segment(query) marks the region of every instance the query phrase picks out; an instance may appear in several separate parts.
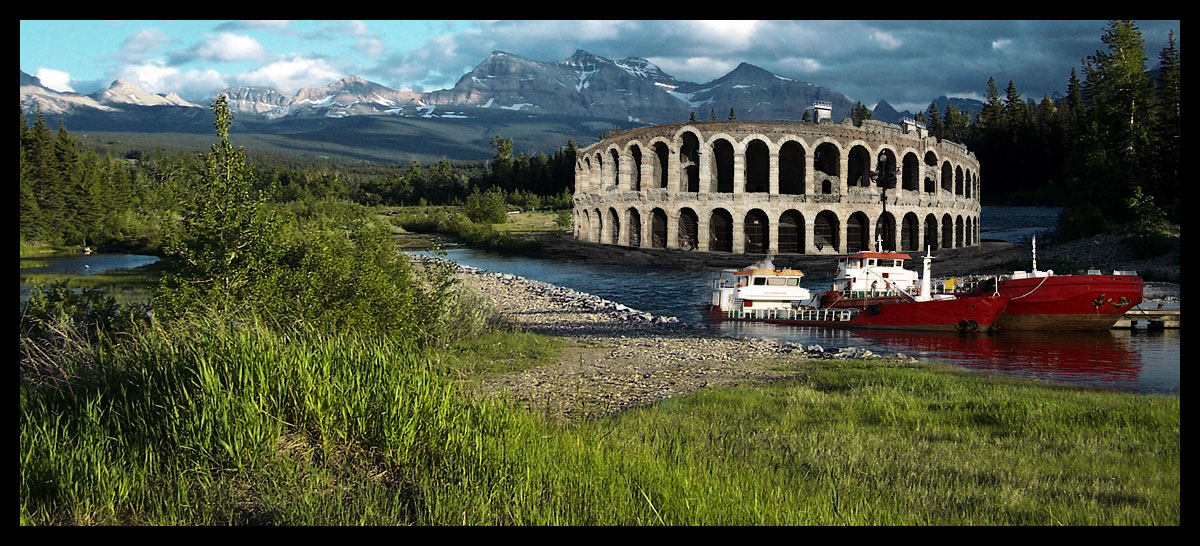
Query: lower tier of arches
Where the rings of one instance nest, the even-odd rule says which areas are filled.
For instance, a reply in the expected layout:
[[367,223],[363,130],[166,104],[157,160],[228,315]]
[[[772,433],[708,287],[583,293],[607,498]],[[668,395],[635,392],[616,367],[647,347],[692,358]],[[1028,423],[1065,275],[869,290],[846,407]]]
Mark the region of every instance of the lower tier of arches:
[[753,208],[743,213],[721,207],[698,211],[691,207],[613,205],[603,206],[592,205],[574,208],[574,237],[578,240],[643,248],[679,249],[742,254],[841,254],[875,249],[877,245],[885,250],[914,251],[979,245],[979,219],[977,211],[955,210],[950,211],[861,209],[851,211],[827,209],[805,211],[790,209],[774,212]]

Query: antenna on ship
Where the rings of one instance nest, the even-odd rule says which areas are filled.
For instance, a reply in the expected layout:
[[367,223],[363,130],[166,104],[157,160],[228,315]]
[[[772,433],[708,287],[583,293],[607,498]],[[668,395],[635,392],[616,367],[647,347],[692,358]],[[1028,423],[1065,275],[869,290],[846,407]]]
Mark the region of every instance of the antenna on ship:
[[1032,238],[1032,272],[1036,274],[1037,270],[1036,261],[1036,234]]
[[920,294],[917,301],[927,301],[931,299],[931,261],[934,257],[931,254],[931,248],[927,244],[927,250],[923,260],[923,272],[921,277]]

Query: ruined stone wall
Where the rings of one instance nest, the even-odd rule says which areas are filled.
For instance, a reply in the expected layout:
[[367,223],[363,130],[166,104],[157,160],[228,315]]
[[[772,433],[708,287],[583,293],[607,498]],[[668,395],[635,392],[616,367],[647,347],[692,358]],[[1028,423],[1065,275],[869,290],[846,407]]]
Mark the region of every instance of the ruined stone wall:
[[[574,235],[577,240],[651,248],[684,248],[711,252],[837,254],[874,248],[877,240],[887,249],[913,251],[975,245],[979,243],[979,162],[963,145],[926,136],[924,128],[910,123],[899,126],[868,120],[859,128],[848,121],[839,124],[792,122],[736,121],[693,122],[637,128],[615,133],[577,153],[574,204]],[[888,185],[872,173],[879,170],[895,175]]]

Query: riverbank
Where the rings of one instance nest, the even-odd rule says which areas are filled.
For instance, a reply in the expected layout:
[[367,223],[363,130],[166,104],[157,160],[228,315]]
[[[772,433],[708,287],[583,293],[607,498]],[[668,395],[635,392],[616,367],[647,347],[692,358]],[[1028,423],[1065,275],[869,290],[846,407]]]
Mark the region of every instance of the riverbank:
[[802,346],[798,344],[745,337],[729,337],[703,324],[688,324],[671,317],[653,315],[596,296],[516,276],[456,265],[459,283],[491,306],[500,320],[516,329],[562,338],[568,344],[557,362],[513,373],[500,374],[474,379],[469,388],[479,395],[509,397],[538,412],[567,419],[613,415],[632,408],[645,406],[711,386],[728,386],[803,377],[801,362],[813,359],[883,359],[913,362],[917,359],[900,353],[876,354],[863,348],[846,347],[834,350],[815,345]]

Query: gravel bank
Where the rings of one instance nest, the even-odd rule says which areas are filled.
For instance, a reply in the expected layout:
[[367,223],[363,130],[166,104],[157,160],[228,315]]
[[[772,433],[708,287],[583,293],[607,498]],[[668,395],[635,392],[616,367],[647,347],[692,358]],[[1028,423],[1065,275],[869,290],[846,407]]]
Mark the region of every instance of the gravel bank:
[[901,354],[877,355],[865,349],[851,348],[827,351],[818,345],[802,346],[792,343],[723,336],[701,325],[684,324],[673,317],[654,316],[592,295],[549,284],[458,265],[456,277],[484,298],[506,321],[521,329],[563,338],[569,343],[560,362],[512,374],[485,378],[471,386],[482,395],[506,395],[548,415],[566,418],[591,417],[614,414],[714,385],[727,385],[801,377],[801,361],[818,358],[871,358],[914,359]]

